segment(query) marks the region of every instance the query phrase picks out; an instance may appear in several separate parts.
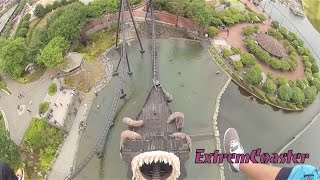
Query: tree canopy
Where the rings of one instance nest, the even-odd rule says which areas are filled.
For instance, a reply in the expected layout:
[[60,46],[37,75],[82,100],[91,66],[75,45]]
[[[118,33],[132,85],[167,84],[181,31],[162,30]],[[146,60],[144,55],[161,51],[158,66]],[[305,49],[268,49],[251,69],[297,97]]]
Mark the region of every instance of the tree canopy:
[[27,64],[25,60],[27,47],[24,39],[22,38],[17,38],[15,39],[11,39],[5,44],[1,50],[0,55],[0,67],[3,72],[7,73],[13,77],[18,78],[24,70],[24,69]]
[[268,79],[265,83],[264,86],[264,90],[265,88],[266,93],[272,94],[275,93],[276,89],[277,91],[277,86],[276,85],[272,80]]
[[281,85],[278,90],[278,94],[281,100],[289,102],[293,94],[292,89],[290,86],[286,85]]
[[307,103],[311,103],[310,104],[314,102],[316,98],[317,94],[317,88],[314,86],[309,87],[305,88],[303,92],[304,92],[305,96],[305,98],[307,101]]
[[259,84],[262,80],[263,76],[262,78],[261,70],[259,66],[256,65],[252,67],[247,70],[245,76],[246,79],[250,84],[255,85]]
[[62,37],[54,37],[43,50],[41,50],[37,57],[37,59],[39,63],[43,63],[46,66],[52,68],[52,67],[56,67],[62,64],[64,59],[64,57],[63,59],[66,50],[69,46],[68,42]]
[[300,104],[304,102],[305,100],[305,95],[301,89],[297,87],[293,87],[292,90],[292,102],[297,103],[295,104]]
[[253,54],[245,52],[246,53],[242,53],[241,55],[241,59],[240,59],[243,65],[254,65],[256,64],[256,60]]
[[45,7],[41,4],[37,4],[33,13],[34,13],[34,15],[38,17],[39,18],[40,18],[44,17],[47,12],[46,11]]

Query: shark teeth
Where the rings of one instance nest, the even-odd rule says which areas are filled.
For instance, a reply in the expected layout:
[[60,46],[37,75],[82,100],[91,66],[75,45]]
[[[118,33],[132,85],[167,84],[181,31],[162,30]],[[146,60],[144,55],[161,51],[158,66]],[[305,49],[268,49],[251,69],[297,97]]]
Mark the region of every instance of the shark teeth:
[[132,179],[135,180],[145,180],[145,178],[140,169],[143,165],[144,164],[149,164],[153,163],[162,162],[168,164],[172,166],[172,171],[169,177],[167,177],[167,180],[175,180],[179,178],[180,174],[180,161],[178,157],[173,153],[169,153],[164,151],[152,151],[148,152],[145,152],[138,155],[133,158],[131,164],[133,175]]

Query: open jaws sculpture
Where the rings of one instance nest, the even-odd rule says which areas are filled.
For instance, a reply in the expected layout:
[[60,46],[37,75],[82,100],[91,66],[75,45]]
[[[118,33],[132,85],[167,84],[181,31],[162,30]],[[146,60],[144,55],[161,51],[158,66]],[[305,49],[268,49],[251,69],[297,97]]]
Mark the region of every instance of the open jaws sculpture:
[[186,140],[190,150],[191,152],[192,147],[191,147],[192,145],[190,136],[187,135],[187,134],[179,132],[176,132],[168,136],[171,138],[173,138],[177,140],[184,139]]
[[177,125],[177,129],[182,129],[184,126],[184,114],[181,112],[175,112],[173,113],[168,117],[167,124],[170,124],[174,119]]
[[146,180],[146,179],[140,169],[144,164],[149,164],[153,163],[162,162],[171,166],[172,166],[172,171],[170,175],[165,179],[168,180],[175,180],[179,178],[180,174],[180,162],[178,157],[173,153],[171,153],[163,151],[148,151],[150,152],[145,152],[140,154],[136,156],[132,159],[131,166],[133,174],[132,180]]
[[124,141],[127,140],[141,140],[142,138],[140,134],[133,131],[127,130],[126,130],[122,132],[120,138],[120,149],[122,149]]
[[123,123],[131,127],[139,127],[143,125],[143,120],[134,120],[130,118],[126,117],[124,118],[123,119]]

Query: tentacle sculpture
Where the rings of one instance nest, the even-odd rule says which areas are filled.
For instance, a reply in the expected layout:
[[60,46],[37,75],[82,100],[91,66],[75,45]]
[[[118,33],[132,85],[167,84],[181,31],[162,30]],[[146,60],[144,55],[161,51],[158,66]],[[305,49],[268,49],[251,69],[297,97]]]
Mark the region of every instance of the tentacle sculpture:
[[186,140],[188,145],[191,151],[192,147],[192,144],[190,136],[187,135],[187,134],[179,132],[176,132],[168,136],[171,138],[173,138],[177,140],[184,139]]
[[174,119],[175,121],[178,129],[182,129],[184,126],[184,114],[181,112],[175,112],[173,113],[168,117],[167,124],[170,124]]
[[126,130],[121,133],[120,142],[120,149],[122,149],[124,141],[127,140],[140,140],[142,139],[141,135],[133,131],[127,130]]
[[143,120],[134,120],[130,118],[126,117],[124,118],[123,119],[123,123],[131,127],[141,127],[143,124]]

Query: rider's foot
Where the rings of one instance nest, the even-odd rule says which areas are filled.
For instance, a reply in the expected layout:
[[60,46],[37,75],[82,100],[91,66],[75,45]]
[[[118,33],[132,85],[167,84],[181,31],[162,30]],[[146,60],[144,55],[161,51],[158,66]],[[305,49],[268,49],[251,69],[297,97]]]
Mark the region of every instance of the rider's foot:
[[[240,140],[237,131],[233,128],[228,128],[224,135],[224,142],[223,142],[225,154],[226,153],[244,154],[244,150],[242,146],[240,144]],[[239,167],[239,163],[235,163],[235,158],[231,161],[234,162],[230,164],[230,163],[228,164],[231,171],[234,172],[238,172],[240,171]]]

